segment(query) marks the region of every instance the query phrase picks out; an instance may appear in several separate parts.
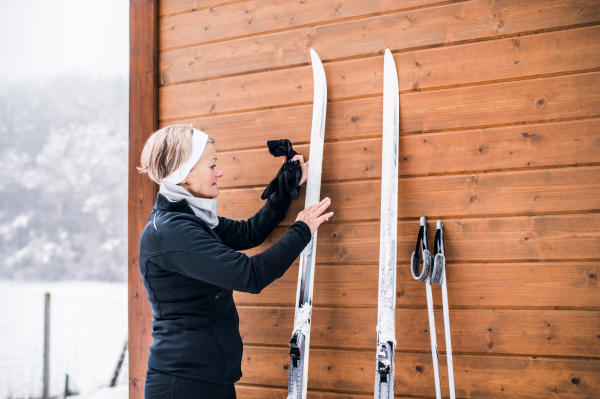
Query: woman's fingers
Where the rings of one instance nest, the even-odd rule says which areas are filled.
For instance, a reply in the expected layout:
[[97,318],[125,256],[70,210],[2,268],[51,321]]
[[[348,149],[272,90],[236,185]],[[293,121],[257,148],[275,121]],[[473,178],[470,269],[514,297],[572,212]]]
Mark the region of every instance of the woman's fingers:
[[302,173],[301,179],[299,185],[301,185],[305,183],[307,179],[308,171],[308,167],[309,161],[307,161],[303,163],[302,162],[300,163],[301,169],[301,175]]
[[316,214],[317,208],[320,207],[329,201],[330,202],[331,200],[327,197],[320,202],[316,204],[311,205],[305,208],[304,212],[309,212],[312,214]]
[[329,219],[335,213],[331,212],[323,215],[322,214],[331,204],[331,199],[327,197],[317,204],[312,205],[307,207],[302,211],[298,214],[297,221],[299,220],[304,222],[309,226],[312,235],[324,221]]
[[335,214],[334,213],[334,212],[330,212],[326,214],[319,217],[318,218],[319,223],[323,223],[321,222],[326,221]]
[[[291,159],[294,161],[300,161],[300,163],[301,165],[305,163],[303,156],[304,155],[298,154],[297,154]],[[282,157],[283,163],[285,163],[287,159],[287,156],[283,155]]]
[[328,197],[323,198],[320,202],[309,206],[307,209],[310,208],[314,208],[318,207],[322,205],[328,201],[330,201],[330,198]]
[[326,198],[320,202],[317,206],[314,212],[315,216],[320,216],[331,204],[331,200],[328,198]]

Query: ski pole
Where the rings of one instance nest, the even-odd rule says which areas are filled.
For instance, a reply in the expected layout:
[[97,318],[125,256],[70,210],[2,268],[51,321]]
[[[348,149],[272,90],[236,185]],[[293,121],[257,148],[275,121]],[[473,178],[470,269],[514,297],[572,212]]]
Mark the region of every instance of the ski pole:
[[450,399],[455,399],[455,391],[452,354],[451,335],[449,317],[448,299],[446,279],[446,268],[444,243],[443,234],[443,224],[439,219],[436,224],[436,233],[434,243],[434,266],[432,276],[432,283],[434,284],[441,285],[445,339],[446,347],[449,387]]
[[[420,217],[420,225],[415,252],[413,252],[411,260],[411,272],[415,280],[425,282],[428,314],[431,346],[432,350],[432,357],[434,376],[436,399],[442,399],[437,348],[432,291],[431,284],[431,267],[432,259],[431,254],[428,250],[427,239],[427,221],[425,217]],[[422,254],[423,267],[420,274],[419,271],[420,259],[419,250]]]

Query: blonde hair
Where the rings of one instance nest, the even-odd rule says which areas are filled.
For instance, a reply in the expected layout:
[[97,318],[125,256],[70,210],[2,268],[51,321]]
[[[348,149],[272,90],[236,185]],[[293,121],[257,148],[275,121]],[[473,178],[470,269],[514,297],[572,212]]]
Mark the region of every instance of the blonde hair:
[[[136,167],[140,172],[148,174],[149,178],[159,184],[165,178],[170,175],[190,156],[192,148],[192,140],[193,126],[184,124],[174,124],[162,128],[152,134],[145,143],[141,156],[141,167]],[[209,136],[208,143],[214,143],[215,139]]]

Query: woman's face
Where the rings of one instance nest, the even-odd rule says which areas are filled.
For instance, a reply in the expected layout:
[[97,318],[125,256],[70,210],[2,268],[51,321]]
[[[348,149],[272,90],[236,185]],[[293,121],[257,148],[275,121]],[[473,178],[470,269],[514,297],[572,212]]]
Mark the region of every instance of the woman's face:
[[214,143],[208,143],[205,148],[203,153],[200,159],[188,174],[184,182],[179,184],[183,187],[195,197],[212,199],[217,197],[219,193],[217,183],[217,179],[223,176],[223,172],[220,167],[216,164],[217,158],[217,152]]

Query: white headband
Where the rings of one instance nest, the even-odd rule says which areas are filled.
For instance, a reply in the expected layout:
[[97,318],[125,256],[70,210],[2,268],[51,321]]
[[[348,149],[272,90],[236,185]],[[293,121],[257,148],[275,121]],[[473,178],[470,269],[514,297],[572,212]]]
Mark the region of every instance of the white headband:
[[184,180],[200,158],[207,144],[209,136],[203,132],[193,128],[192,143],[192,149],[191,154],[181,166],[170,175],[161,180],[174,184],[179,184]]

